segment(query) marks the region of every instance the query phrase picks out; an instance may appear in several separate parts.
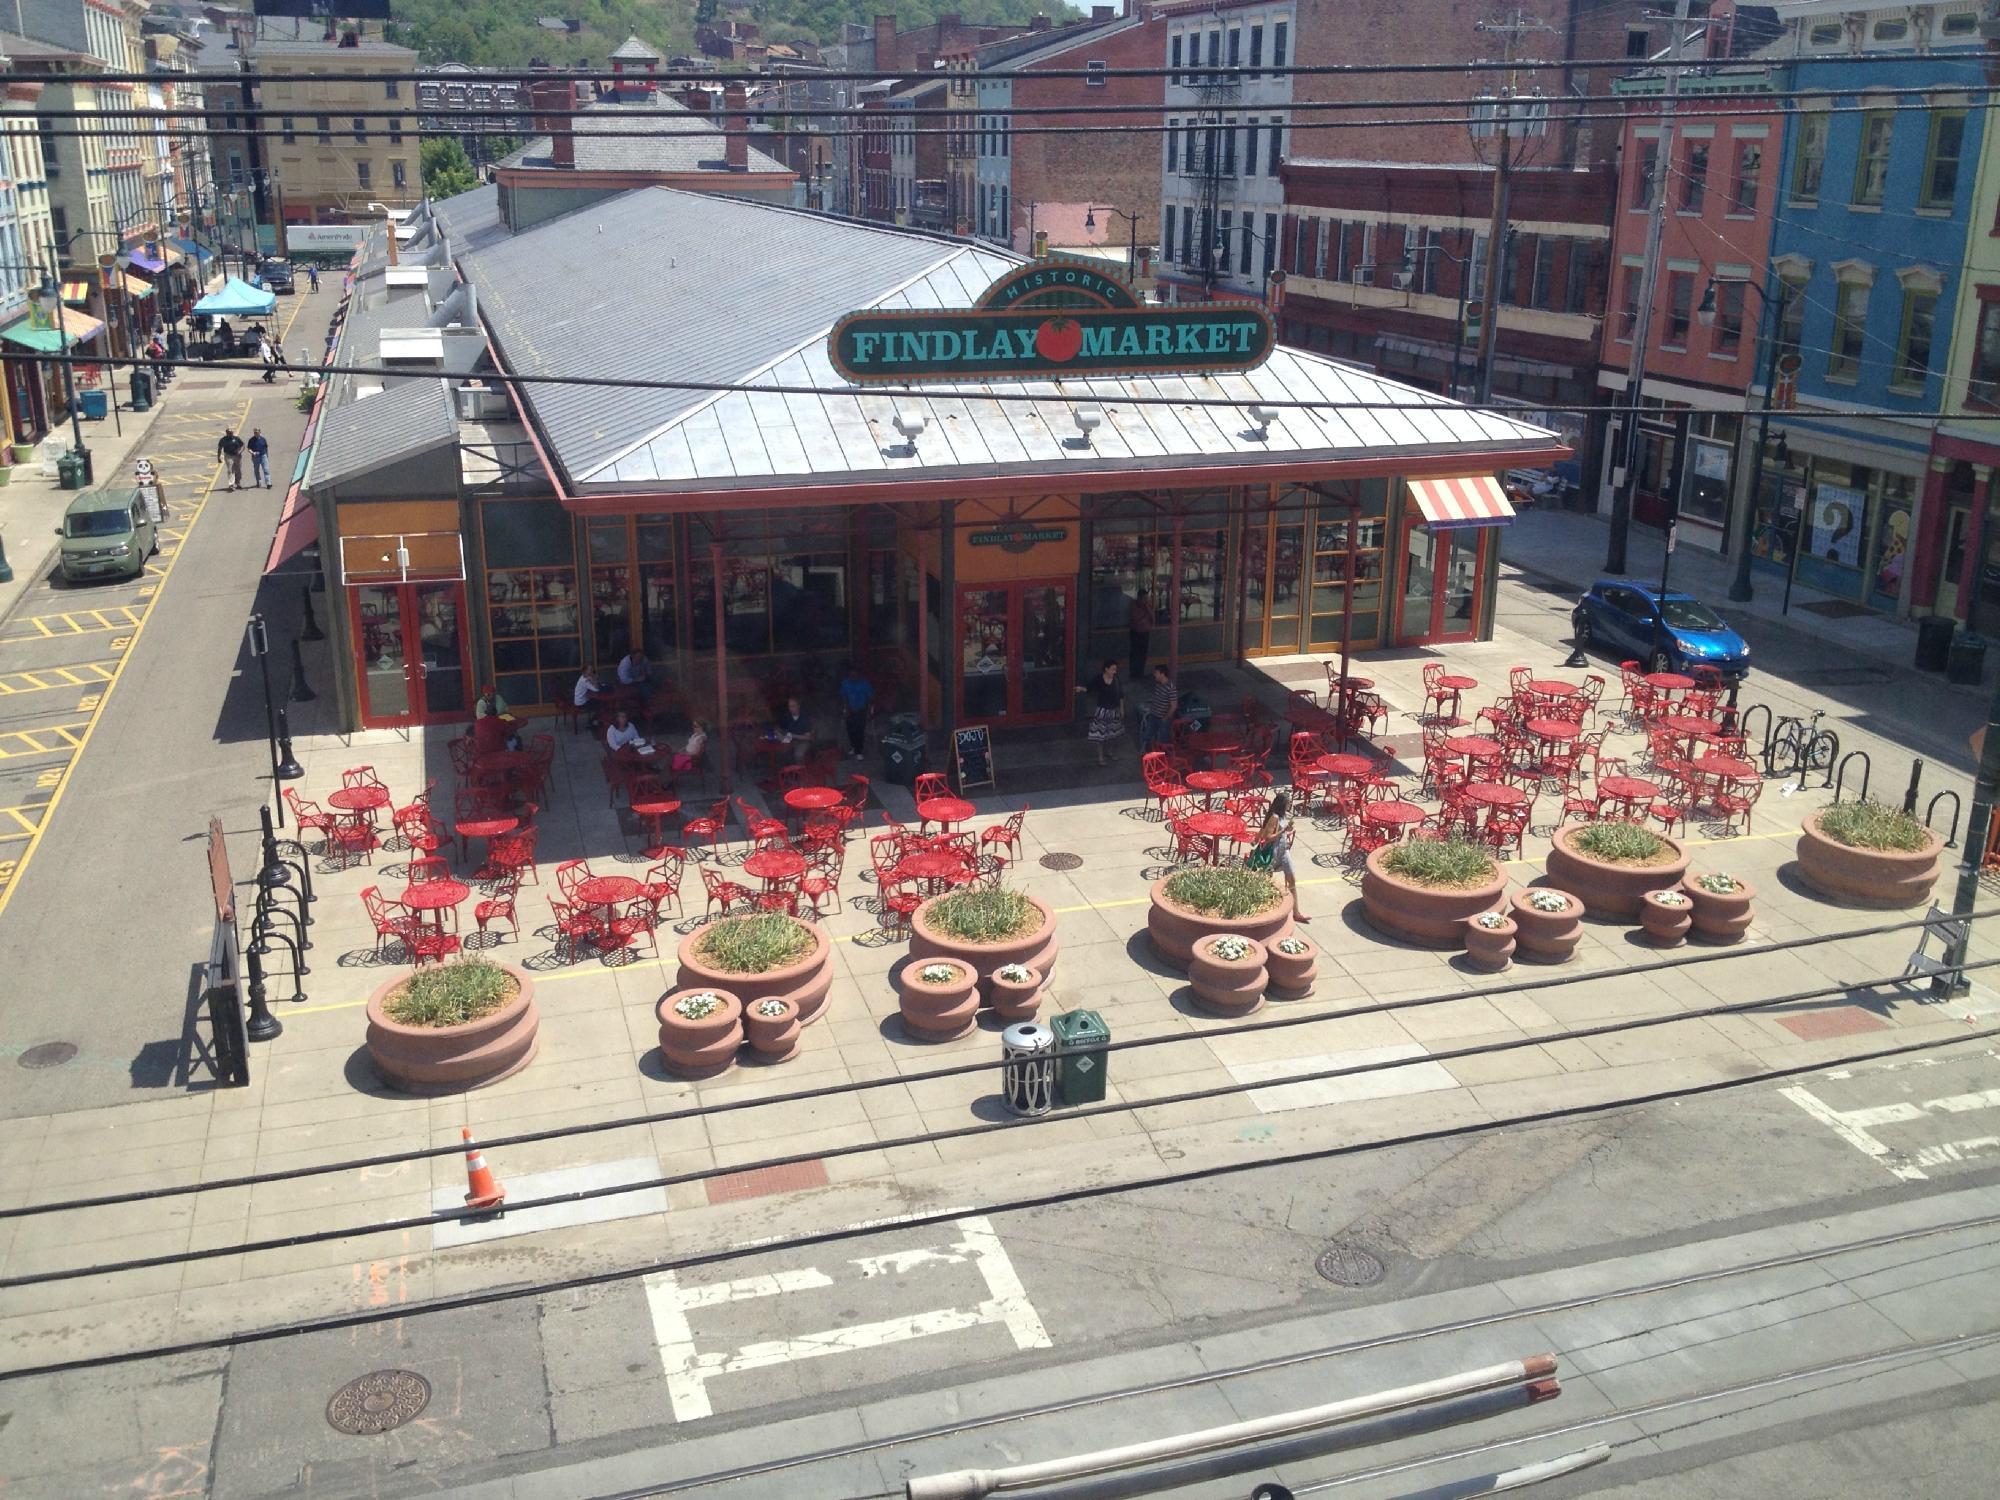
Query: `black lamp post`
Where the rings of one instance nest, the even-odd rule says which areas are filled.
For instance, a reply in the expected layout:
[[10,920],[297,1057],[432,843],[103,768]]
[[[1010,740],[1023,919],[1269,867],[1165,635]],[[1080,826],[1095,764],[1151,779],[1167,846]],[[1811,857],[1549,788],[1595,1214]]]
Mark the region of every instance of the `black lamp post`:
[[[1749,491],[1736,560],[1735,572],[1727,592],[1728,600],[1745,603],[1754,597],[1752,578],[1752,546],[1755,530],[1755,513],[1760,500],[1764,464],[1781,342],[1779,335],[1793,289],[1790,283],[1780,279],[1772,333],[1766,340],[1764,395],[1753,457]],[[1704,327],[1712,326],[1717,315],[1716,281],[1711,277],[1697,310],[1697,317]],[[1760,299],[1760,328],[1763,312],[1773,310],[1772,301],[1758,283],[1742,280],[1730,283],[1757,291]],[[1785,438],[1780,434],[1780,467],[1786,463]]]
[[288,731],[284,737],[283,752],[281,760],[279,722],[282,712],[274,706],[268,660],[270,647],[267,627],[261,614],[251,614],[246,629],[249,652],[259,665],[267,720],[267,732],[274,800],[276,804],[278,825],[284,827],[284,812],[279,783],[300,779],[304,773],[291,752]]
[[[1137,277],[1136,238],[1137,215],[1113,208],[1108,207],[1103,211],[1110,215],[1126,218],[1129,226],[1127,276],[1128,282],[1135,282]],[[1095,230],[1095,205],[1087,206],[1084,227],[1086,231]]]

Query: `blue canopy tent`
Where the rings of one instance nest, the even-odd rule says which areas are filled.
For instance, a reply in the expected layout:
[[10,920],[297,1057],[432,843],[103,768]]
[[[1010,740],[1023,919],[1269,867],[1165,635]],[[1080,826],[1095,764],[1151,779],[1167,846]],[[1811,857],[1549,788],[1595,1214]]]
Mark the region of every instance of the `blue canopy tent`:
[[221,289],[200,299],[192,309],[196,314],[223,317],[257,316],[272,313],[276,303],[275,294],[253,286],[237,277],[229,276]]

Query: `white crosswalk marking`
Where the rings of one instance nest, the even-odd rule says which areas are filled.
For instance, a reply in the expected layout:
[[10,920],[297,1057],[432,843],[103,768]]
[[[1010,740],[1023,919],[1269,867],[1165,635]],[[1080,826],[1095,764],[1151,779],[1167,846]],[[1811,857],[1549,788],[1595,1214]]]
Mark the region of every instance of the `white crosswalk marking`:
[[1964,1160],[2000,1148],[2000,1136],[1986,1135],[1929,1145],[1908,1153],[1879,1140],[1875,1132],[1889,1126],[1913,1123],[1935,1115],[1957,1116],[2000,1107],[2000,1088],[1980,1090],[1922,1101],[1905,1101],[1844,1111],[1833,1107],[1806,1088],[1794,1086],[1778,1090],[1783,1096],[1900,1179],[1908,1181],[1928,1180],[1927,1168]]

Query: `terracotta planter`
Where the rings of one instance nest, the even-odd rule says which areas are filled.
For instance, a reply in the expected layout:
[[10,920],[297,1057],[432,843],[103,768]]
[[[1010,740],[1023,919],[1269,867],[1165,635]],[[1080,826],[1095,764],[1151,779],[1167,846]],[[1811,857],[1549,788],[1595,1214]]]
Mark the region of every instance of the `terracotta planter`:
[[1727,894],[1708,891],[1699,884],[1699,878],[1690,872],[1677,887],[1692,900],[1692,930],[1695,936],[1714,943],[1725,944],[1740,941],[1752,922],[1755,888],[1739,876],[1734,878],[1736,890]]
[[[745,1036],[753,1051],[764,1061],[775,1062],[787,1060],[797,1053],[802,1025],[795,1002],[781,997],[768,997],[750,1003],[743,1008],[743,1023]],[[783,1006],[782,1014],[775,1016],[758,1015],[759,1008],[767,1005]]]
[[1232,933],[1268,942],[1293,931],[1294,906],[1289,893],[1282,893],[1278,905],[1248,918],[1225,918],[1192,912],[1168,903],[1162,895],[1167,876],[1153,883],[1149,891],[1148,936],[1157,954],[1170,965],[1184,971],[1188,969],[1194,943],[1200,936]]
[[1679,895],[1678,887],[1671,891],[1649,891],[1643,896],[1639,914],[1642,930],[1646,938],[1656,946],[1665,947],[1677,946],[1684,940],[1692,925],[1693,909],[1691,904],[1676,905],[1660,902],[1661,895]]
[[1442,949],[1457,949],[1463,944],[1465,919],[1494,908],[1504,894],[1506,879],[1497,866],[1489,880],[1474,886],[1441,888],[1417,885],[1387,872],[1382,863],[1395,845],[1373,851],[1367,859],[1362,881],[1363,913],[1372,926],[1390,936],[1413,944]]
[[683,938],[676,949],[679,968],[675,983],[681,989],[726,989],[747,1005],[761,998],[785,998],[797,1005],[801,1025],[811,1025],[822,1013],[832,981],[832,953],[825,931],[817,922],[801,920],[814,936],[814,945],[807,955],[790,965],[759,974],[739,974],[709,968],[694,952],[706,928],[698,929]]
[[1939,873],[1942,839],[1929,829],[1926,849],[1909,853],[1862,849],[1840,844],[1818,831],[1818,815],[1805,821],[1796,846],[1797,872],[1803,882],[1822,897],[1849,906],[1891,910],[1922,905],[1930,899]]
[[1016,962],[1034,969],[1046,980],[1052,973],[1060,952],[1055,915],[1045,903],[1031,895],[1026,897],[1031,906],[1041,913],[1042,925],[1027,936],[992,944],[973,944],[951,937],[927,923],[927,915],[941,897],[924,902],[912,916],[909,951],[913,959],[950,958],[964,962],[978,974],[982,1002],[996,1003],[991,977],[997,969]]
[[[969,965],[953,959],[932,959],[905,962],[897,978],[900,1011],[904,1027],[923,1040],[947,1040],[964,1034],[975,1025],[979,1003],[976,971]],[[934,964],[947,964],[955,970],[957,978],[946,984],[925,983],[919,976],[924,968]]]
[[1661,836],[1673,852],[1673,858],[1654,865],[1614,864],[1571,849],[1568,842],[1582,827],[1575,827],[1558,832],[1546,863],[1547,883],[1576,897],[1592,916],[1630,918],[1638,917],[1645,892],[1673,887],[1686,872],[1692,857],[1679,841]]
[[1009,1023],[1034,1019],[1039,1007],[1043,979],[1039,972],[1030,967],[1028,980],[1011,981],[992,973],[984,980],[990,1004],[996,1015]]
[[[711,1077],[733,1066],[744,1038],[743,1005],[739,996],[719,986],[703,984],[670,990],[656,1002],[660,1047],[666,1066],[684,1078]],[[712,1014],[697,1019],[684,1017],[675,1012],[672,1006],[686,994],[698,992],[715,993],[723,1002]]]
[[[1509,913],[1517,928],[1517,956],[1546,963],[1561,963],[1572,958],[1582,935],[1583,905],[1566,891],[1556,891],[1565,901],[1564,909],[1557,912],[1540,912],[1530,902],[1530,889],[1513,893]],[[1533,890],[1556,890],[1552,887],[1537,887]]]
[[531,976],[513,966],[500,964],[520,987],[514,998],[496,1011],[476,1021],[455,1027],[413,1027],[390,1020],[383,1007],[388,996],[407,982],[407,974],[382,984],[367,998],[365,1045],[378,1074],[392,1087],[408,1093],[430,1095],[464,1091],[492,1084],[521,1070],[534,1058],[538,1044],[538,1015]]
[[[1311,993],[1317,982],[1319,949],[1296,929],[1266,943],[1269,981],[1266,994],[1271,998],[1282,999],[1302,998]],[[1282,953],[1279,944],[1288,942],[1304,943],[1304,951],[1294,954]]]
[[1515,952],[1518,928],[1511,917],[1498,926],[1483,926],[1475,917],[1466,919],[1463,927],[1466,957],[1475,967],[1485,972],[1501,972],[1510,967]]
[[1215,937],[1206,936],[1194,945],[1188,969],[1189,980],[1196,1001],[1211,1012],[1227,1016],[1246,1016],[1262,1007],[1268,985],[1268,963],[1266,946],[1255,939],[1246,939],[1249,951],[1240,959],[1225,959],[1211,952]]

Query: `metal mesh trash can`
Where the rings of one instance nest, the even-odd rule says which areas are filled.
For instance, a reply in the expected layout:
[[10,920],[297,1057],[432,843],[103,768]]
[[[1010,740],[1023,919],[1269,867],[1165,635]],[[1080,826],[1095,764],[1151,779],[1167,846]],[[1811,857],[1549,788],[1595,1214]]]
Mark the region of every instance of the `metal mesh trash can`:
[[1003,1092],[1008,1107],[1019,1116],[1040,1116],[1050,1112],[1054,1102],[1055,1070],[1055,1037],[1050,1028],[1035,1022],[1020,1022],[1007,1027],[1002,1031],[1003,1055]]
[[1056,1094],[1058,1102],[1069,1105],[1099,1102],[1105,1098],[1109,1035],[1108,1027],[1099,1013],[1091,1010],[1076,1010],[1057,1014],[1050,1020],[1056,1042]]
[[913,785],[917,775],[927,769],[928,736],[914,714],[897,714],[888,719],[879,737],[883,778],[893,784],[907,787]]

